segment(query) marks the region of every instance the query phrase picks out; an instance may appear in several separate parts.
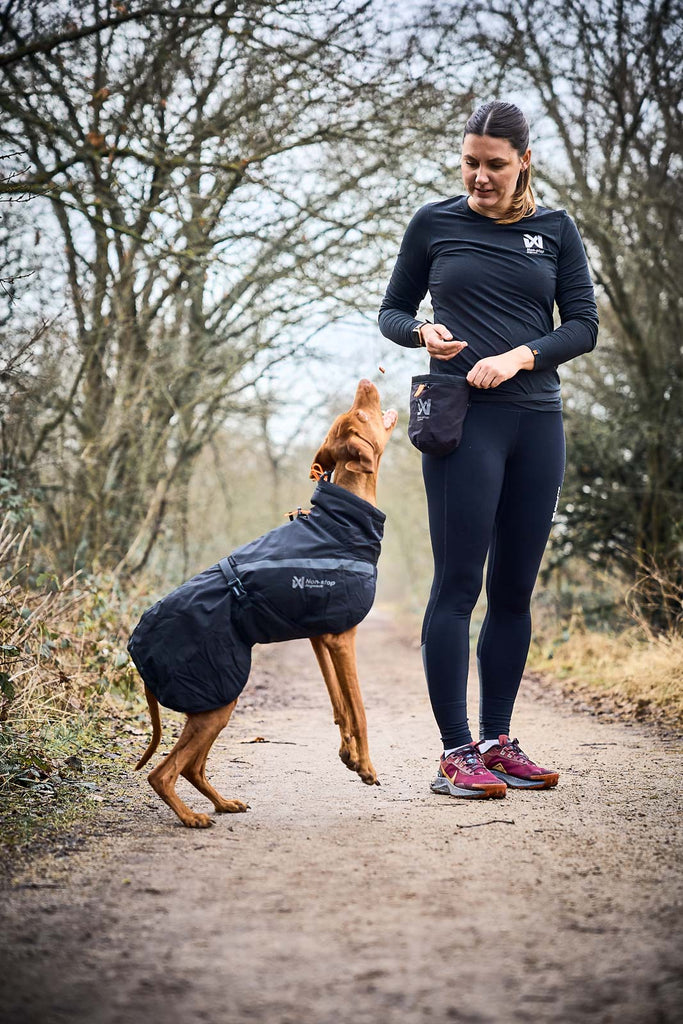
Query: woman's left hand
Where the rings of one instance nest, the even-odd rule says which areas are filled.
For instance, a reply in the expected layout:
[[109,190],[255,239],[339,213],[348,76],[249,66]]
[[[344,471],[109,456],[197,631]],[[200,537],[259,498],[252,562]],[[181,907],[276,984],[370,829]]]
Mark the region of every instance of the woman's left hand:
[[468,373],[466,379],[470,385],[480,388],[492,388],[513,377],[521,369],[533,369],[534,357],[529,347],[525,345],[521,345],[511,351],[479,360]]

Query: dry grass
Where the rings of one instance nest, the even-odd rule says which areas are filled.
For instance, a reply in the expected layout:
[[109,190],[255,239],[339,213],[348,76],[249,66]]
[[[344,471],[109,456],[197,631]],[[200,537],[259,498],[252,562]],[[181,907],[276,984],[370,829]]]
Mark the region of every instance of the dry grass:
[[36,728],[101,711],[103,705],[110,711],[116,710],[110,693],[128,694],[136,680],[125,649],[130,615],[116,579],[77,573],[62,581],[49,572],[33,570],[29,532],[14,535],[6,519],[0,527],[0,638],[0,723],[9,723],[15,728]]
[[566,630],[556,638],[533,641],[528,660],[530,668],[559,680],[565,693],[599,698],[623,712],[630,713],[638,718],[654,718],[683,728],[683,636],[675,633],[654,636],[637,623],[617,634],[587,630],[580,614],[575,614]]
[[121,592],[115,578],[78,573],[64,580],[34,567],[40,556],[32,551],[30,532],[14,533],[8,518],[0,526],[0,805],[3,820],[0,840],[5,848],[15,849],[69,824],[98,802],[99,777],[105,765],[110,770],[118,745],[141,731],[135,717],[141,713],[137,676],[124,647],[137,609]]
[[623,716],[656,721],[679,730],[683,723],[683,587],[654,562],[634,559],[635,573],[631,579],[599,571],[579,559],[569,563],[552,586],[536,597],[533,613],[533,639],[528,660],[528,668],[558,680],[564,693],[602,712],[616,712]]

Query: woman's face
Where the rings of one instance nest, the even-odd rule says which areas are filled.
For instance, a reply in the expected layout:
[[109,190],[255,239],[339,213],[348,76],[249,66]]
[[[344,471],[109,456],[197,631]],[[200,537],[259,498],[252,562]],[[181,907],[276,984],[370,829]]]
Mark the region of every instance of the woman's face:
[[520,170],[529,166],[531,155],[530,148],[521,156],[508,140],[485,135],[481,136],[466,134],[463,143],[461,165],[463,181],[468,194],[468,204],[474,211],[491,218],[502,218],[509,209],[516,187]]

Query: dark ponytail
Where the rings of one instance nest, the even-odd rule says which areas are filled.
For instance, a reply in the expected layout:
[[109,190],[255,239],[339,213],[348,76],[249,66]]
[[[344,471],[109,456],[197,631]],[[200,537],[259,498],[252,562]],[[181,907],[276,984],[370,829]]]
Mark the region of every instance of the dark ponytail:
[[[465,127],[464,135],[490,136],[507,140],[521,157],[529,147],[529,125],[522,111],[515,104],[499,101],[492,101],[481,106],[472,114]],[[496,221],[500,224],[512,224],[536,212],[536,203],[531,187],[531,164],[527,168],[520,170],[516,187],[509,209],[505,216]]]

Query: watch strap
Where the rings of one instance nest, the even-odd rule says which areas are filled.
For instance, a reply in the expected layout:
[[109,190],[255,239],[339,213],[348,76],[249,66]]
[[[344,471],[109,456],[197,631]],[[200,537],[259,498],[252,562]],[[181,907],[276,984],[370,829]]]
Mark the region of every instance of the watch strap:
[[425,345],[420,333],[422,327],[426,324],[430,324],[430,321],[423,321],[415,326],[412,331],[416,338],[417,343],[417,347],[424,347]]

